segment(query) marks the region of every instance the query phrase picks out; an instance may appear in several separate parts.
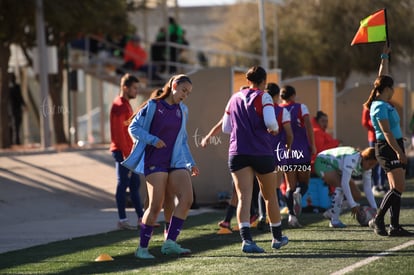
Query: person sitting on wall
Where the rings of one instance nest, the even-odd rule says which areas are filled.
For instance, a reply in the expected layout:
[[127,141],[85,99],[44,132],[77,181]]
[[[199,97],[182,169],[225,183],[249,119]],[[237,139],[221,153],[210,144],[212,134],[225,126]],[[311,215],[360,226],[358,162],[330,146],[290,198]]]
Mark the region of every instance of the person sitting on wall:
[[138,71],[146,73],[147,77],[148,77],[152,80],[160,80],[162,79],[157,73],[156,67],[151,65],[147,63],[148,61],[148,55],[145,49],[141,45],[141,40],[138,35],[134,35],[126,44],[124,50],[124,63],[121,68],[116,71],[119,73],[126,73],[126,71]]

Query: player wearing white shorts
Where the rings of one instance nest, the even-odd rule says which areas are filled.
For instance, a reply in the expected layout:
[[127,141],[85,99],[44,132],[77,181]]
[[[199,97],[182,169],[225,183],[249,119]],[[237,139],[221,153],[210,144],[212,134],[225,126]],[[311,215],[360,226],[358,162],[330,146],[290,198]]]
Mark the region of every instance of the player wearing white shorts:
[[360,152],[353,147],[345,146],[335,148],[322,151],[317,156],[315,162],[315,173],[320,177],[328,184],[336,187],[332,199],[332,206],[330,210],[330,227],[337,228],[343,228],[347,226],[338,219],[342,208],[342,202],[345,196],[352,210],[353,215],[356,215],[359,210],[359,204],[355,202],[354,198],[351,191],[350,183],[352,180],[352,176],[362,176],[364,193],[371,207],[377,209],[376,202],[371,187],[371,170],[377,163],[375,155],[375,150],[373,147],[369,147]]

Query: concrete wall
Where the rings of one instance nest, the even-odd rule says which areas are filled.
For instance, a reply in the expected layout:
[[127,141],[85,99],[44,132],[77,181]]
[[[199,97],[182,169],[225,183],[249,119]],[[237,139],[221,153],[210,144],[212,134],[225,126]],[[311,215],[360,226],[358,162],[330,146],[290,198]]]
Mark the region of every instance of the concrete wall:
[[190,75],[193,83],[193,90],[191,95],[186,101],[189,111],[189,121],[187,127],[190,148],[200,170],[200,176],[193,178],[193,186],[196,192],[198,203],[213,203],[217,201],[219,192],[232,192],[231,178],[227,164],[228,156],[228,152],[229,136],[220,132],[215,138],[211,139],[210,143],[205,149],[200,146],[201,140],[222,117],[224,113],[225,106],[232,93],[234,85],[232,82],[232,69],[228,67],[226,68],[213,68],[202,70]]

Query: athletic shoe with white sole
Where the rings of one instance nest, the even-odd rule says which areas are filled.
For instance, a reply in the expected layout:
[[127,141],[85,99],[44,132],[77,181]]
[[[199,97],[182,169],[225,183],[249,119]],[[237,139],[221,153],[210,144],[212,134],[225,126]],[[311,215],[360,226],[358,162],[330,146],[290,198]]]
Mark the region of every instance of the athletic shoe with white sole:
[[329,227],[334,228],[346,228],[347,226],[340,221],[334,222],[331,221],[329,224]]
[[137,227],[135,226],[130,225],[128,222],[129,221],[122,221],[124,222],[119,221],[117,225],[118,229],[123,230],[137,230]]
[[388,236],[393,237],[410,237],[414,236],[414,233],[411,232],[406,230],[400,226],[399,226],[396,228],[390,226],[389,233],[388,231]]
[[172,240],[168,239],[162,244],[161,251],[164,255],[181,255],[190,254],[191,252],[191,250],[189,249],[183,248],[178,244]]
[[288,237],[286,236],[282,236],[280,240],[274,239],[272,241],[272,248],[275,249],[279,249],[283,246],[287,245],[288,243]]
[[155,259],[155,257],[153,255],[149,253],[148,248],[146,248],[138,247],[135,253],[135,257],[141,259]]
[[388,232],[386,231],[385,224],[383,219],[381,220],[382,219],[376,220],[378,219],[374,218],[370,220],[368,224],[371,229],[374,229],[374,233],[381,236],[388,236]]
[[264,249],[256,245],[256,243],[252,241],[246,240],[242,242],[242,251],[246,253],[264,253]]
[[295,191],[293,194],[294,206],[294,210],[295,214],[297,217],[301,215],[302,211],[302,196],[300,192],[299,191]]
[[289,216],[288,221],[288,225],[293,228],[301,228],[302,226],[299,222],[296,216],[290,215]]

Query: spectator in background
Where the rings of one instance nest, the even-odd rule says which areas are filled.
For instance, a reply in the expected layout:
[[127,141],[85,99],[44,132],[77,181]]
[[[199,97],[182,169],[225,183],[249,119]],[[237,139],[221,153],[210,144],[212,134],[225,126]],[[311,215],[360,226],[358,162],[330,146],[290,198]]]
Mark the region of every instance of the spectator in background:
[[165,64],[163,64],[166,60],[166,31],[164,27],[160,27],[160,28],[156,36],[155,42],[151,45],[151,59],[156,65],[159,70],[160,74],[165,72]]
[[117,69],[119,73],[125,73],[125,70],[128,70],[144,72],[151,80],[161,80],[156,71],[156,67],[152,66],[153,65],[148,64],[148,55],[144,48],[141,45],[141,40],[138,35],[134,35],[126,44],[124,50],[124,63],[121,69]]
[[339,146],[340,142],[339,140],[333,138],[330,134],[326,132],[328,125],[328,115],[322,111],[318,111],[315,117],[311,120],[314,134],[316,150],[316,154],[312,155],[311,166],[313,171],[314,162],[317,154],[325,150],[337,147]]
[[110,44],[108,48],[109,52],[110,52],[111,56],[123,58],[124,54],[123,51],[126,45],[128,39],[126,35],[116,35],[112,36],[108,36],[107,39]]
[[120,85],[120,92],[113,102],[110,113],[110,119],[111,141],[110,150],[115,160],[115,164],[117,177],[116,200],[119,218],[118,225],[119,229],[135,230],[137,227],[129,223],[127,218],[125,209],[126,205],[126,189],[129,188],[131,199],[134,205],[136,213],[138,217],[138,225],[139,225],[143,216],[143,212],[139,193],[140,179],[138,174],[133,173],[127,168],[121,165],[121,163],[129,154],[133,146],[133,142],[128,132],[129,120],[133,113],[129,100],[136,98],[138,92],[139,80],[134,76],[127,74],[122,77]]
[[[383,170],[379,164],[378,164],[373,168],[372,172],[372,176],[373,182],[372,190],[375,196],[383,196],[388,190],[385,184],[386,176],[384,169]],[[374,147],[376,141],[375,132],[370,116],[370,110],[364,107],[363,106],[361,122],[363,126],[367,129],[368,133],[368,142],[370,147]]]
[[11,124],[10,131],[12,144],[21,145],[20,134],[20,130],[22,122],[23,111],[26,109],[26,105],[22,95],[21,89],[20,85],[16,81],[16,77],[14,73],[9,74],[10,85],[9,83],[10,102],[10,106]]
[[[176,21],[173,17],[169,17],[169,25],[168,29],[169,41],[173,43],[179,44],[183,44],[183,36],[184,32],[182,28]],[[177,47],[173,46],[169,46],[169,59],[172,63],[176,63],[178,60],[178,58],[180,51]],[[171,64],[169,70],[170,73],[174,73],[177,71],[177,67],[175,64]]]
[[[178,60],[180,63],[189,64],[190,62],[190,58],[188,49],[182,48],[179,51],[179,55]],[[189,46],[190,44],[186,37],[186,32],[187,31],[183,30],[182,43],[183,46]]]

